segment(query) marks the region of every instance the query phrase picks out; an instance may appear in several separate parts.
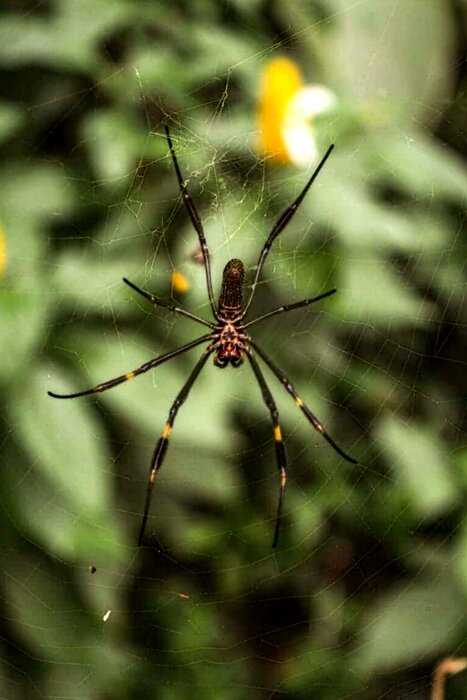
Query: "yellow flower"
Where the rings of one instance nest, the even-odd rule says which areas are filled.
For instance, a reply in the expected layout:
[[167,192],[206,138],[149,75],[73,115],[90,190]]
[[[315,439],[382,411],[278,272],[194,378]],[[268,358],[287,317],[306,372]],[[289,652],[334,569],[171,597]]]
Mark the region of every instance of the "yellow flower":
[[178,293],[185,294],[189,290],[190,286],[188,281],[186,277],[180,272],[173,270],[171,277],[171,284],[172,290]]
[[7,259],[6,236],[4,231],[2,227],[0,227],[0,277],[6,269]]
[[263,72],[259,106],[259,152],[277,162],[285,164],[291,163],[298,166],[305,167],[311,164],[317,159],[318,153],[314,134],[312,121],[315,116],[333,107],[336,102],[335,94],[322,85],[304,85],[300,70],[293,61],[285,57],[280,57],[269,62]]

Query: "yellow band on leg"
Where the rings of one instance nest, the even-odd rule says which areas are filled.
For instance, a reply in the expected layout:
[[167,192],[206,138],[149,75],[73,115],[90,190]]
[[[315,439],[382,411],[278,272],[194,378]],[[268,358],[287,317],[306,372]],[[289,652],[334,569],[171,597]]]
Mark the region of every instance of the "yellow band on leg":
[[282,466],[281,468],[281,488],[284,489],[286,484],[287,478],[287,476],[284,468]]
[[168,423],[166,423],[162,432],[161,437],[167,439],[169,438],[172,431],[172,426]]

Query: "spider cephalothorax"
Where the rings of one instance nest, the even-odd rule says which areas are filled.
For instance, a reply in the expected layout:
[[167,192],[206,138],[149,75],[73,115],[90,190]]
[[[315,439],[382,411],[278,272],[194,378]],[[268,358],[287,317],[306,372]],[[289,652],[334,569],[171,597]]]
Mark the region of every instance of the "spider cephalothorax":
[[280,306],[246,323],[244,321],[254,296],[255,290],[265,261],[274,240],[284,229],[294,214],[331,152],[331,145],[297,199],[282,213],[270,233],[261,251],[247,304],[243,305],[244,264],[238,259],[231,259],[224,268],[222,286],[217,306],[215,302],[212,285],[209,252],[202,224],[180,170],[168,129],[166,134],[182,197],[193,225],[197,232],[204,262],[208,295],[214,321],[208,321],[168,302],[164,302],[124,278],[125,283],[154,304],[189,318],[210,329],[208,333],[172,351],[157,357],[135,369],[87,390],[66,395],[47,392],[55,398],[70,398],[102,392],[144,373],[177,356],[203,343],[208,344],[172,405],[167,420],[154,450],[150,468],[143,516],[140,529],[138,544],[142,544],[149,512],[150,502],[155,480],[164,460],[175,419],[180,407],[185,401],[193,385],[209,357],[213,355],[216,367],[238,367],[247,357],[259,386],[264,402],[270,413],[272,424],[280,487],[273,546],[277,545],[281,521],[283,497],[286,481],[286,469],[287,457],[282,435],[277,407],[256,358],[258,356],[279,380],[310,423],[344,459],[352,463],[357,462],[339,447],[327,432],[323,425],[303,401],[286,375],[252,339],[245,329],[261,321],[281,313],[304,307],[335,293],[335,288],[312,298]]

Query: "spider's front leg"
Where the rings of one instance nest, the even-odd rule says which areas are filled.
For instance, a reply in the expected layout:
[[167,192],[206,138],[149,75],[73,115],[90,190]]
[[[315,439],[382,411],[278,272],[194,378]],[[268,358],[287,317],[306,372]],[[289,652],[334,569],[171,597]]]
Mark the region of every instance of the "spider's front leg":
[[207,334],[176,349],[153,359],[143,364],[137,368],[131,371],[109,380],[101,383],[89,389],[70,394],[60,394],[50,391],[47,392],[49,396],[59,399],[67,399],[96,394],[101,393],[132,379],[139,375],[144,373],[185,352],[210,339],[213,335]]

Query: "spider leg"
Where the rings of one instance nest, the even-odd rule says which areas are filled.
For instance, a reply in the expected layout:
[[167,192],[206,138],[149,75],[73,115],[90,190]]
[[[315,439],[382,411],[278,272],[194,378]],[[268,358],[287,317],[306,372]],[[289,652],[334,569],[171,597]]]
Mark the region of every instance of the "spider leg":
[[150,370],[171,359],[212,338],[211,334],[207,334],[176,349],[153,359],[145,363],[134,370],[102,383],[92,388],[80,392],[63,395],[48,391],[48,395],[54,398],[63,399],[69,399],[103,392],[114,387]]
[[193,200],[187,188],[186,183],[181,172],[176,155],[168,127],[165,125],[164,127],[179,186],[184,203],[192,223],[197,233],[203,257],[209,299],[214,316],[217,320],[218,315],[213,293],[210,262],[210,256],[204,231],[201,220],[198,214]]
[[324,438],[333,448],[339,455],[349,462],[358,465],[358,461],[349,455],[341,448],[337,444],[329,434],[319,420],[302,400],[284,372],[276,366],[274,362],[250,339],[249,342],[254,349],[283,385],[286,390],[294,399],[296,404],[312,425]]
[[188,379],[177,396],[170,409],[168,418],[160,437],[155,447],[152,458],[149,474],[143,516],[138,539],[138,546],[142,546],[148,516],[153,488],[158,473],[162,465],[168,446],[171,433],[176,416],[180,407],[185,401],[192,387],[208,358],[212,352],[212,349],[208,347],[204,352],[192,371]]
[[286,472],[287,462],[287,455],[285,446],[282,440],[282,436],[277,407],[273,397],[259,366],[252,354],[248,351],[247,355],[261,390],[262,395],[264,402],[269,410],[273,425],[273,432],[275,444],[277,465],[280,477],[280,489],[275,523],[275,527],[272,547],[275,548],[278,543],[282,519],[283,501],[287,476]]
[[307,306],[333,294],[338,290],[332,289],[313,298],[306,299],[298,302],[286,305],[283,305],[263,315],[258,317],[247,323],[243,327],[244,329],[265,319],[281,313],[286,312]]
[[150,301],[154,306],[158,306],[169,309],[175,313],[185,316],[204,325],[212,328],[216,328],[215,324],[199,317],[186,310],[176,306],[168,302],[159,299],[152,294],[138,287],[126,278],[123,278],[123,282]]
[[260,254],[256,269],[255,277],[253,282],[249,299],[243,310],[243,317],[244,317],[253,299],[258,281],[267,256],[274,241],[285,228],[293,216],[327,160],[334,146],[332,143],[328,149],[303,189],[293,203],[283,211],[270,233],[266,241]]

